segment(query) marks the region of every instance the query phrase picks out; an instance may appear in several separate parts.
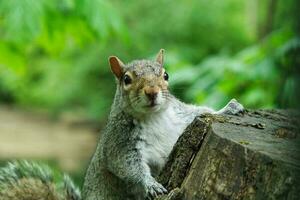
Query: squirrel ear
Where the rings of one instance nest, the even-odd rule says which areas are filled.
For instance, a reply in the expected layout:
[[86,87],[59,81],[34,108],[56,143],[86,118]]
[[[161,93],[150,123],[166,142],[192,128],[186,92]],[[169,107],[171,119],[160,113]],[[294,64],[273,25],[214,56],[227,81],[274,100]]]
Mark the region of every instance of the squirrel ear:
[[118,79],[120,79],[122,75],[122,71],[123,71],[122,69],[124,65],[123,63],[118,57],[114,56],[110,56],[109,58],[109,62],[111,69],[111,70]]
[[162,66],[163,66],[164,58],[164,52],[165,50],[164,49],[160,49],[160,50],[156,57],[156,62],[157,62]]

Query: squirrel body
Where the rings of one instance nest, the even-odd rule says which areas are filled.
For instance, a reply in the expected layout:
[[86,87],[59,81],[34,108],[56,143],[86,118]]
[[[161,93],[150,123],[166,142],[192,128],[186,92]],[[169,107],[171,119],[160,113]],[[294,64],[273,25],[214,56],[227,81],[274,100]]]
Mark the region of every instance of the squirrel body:
[[158,175],[160,171],[163,167],[172,149],[178,138],[183,132],[186,127],[193,121],[196,116],[201,114],[211,109],[203,107],[192,108],[188,105],[178,101],[175,97],[172,97],[167,108],[163,111],[150,115],[145,119],[140,121],[137,121],[136,124],[140,129],[140,135],[141,141],[136,144],[140,149],[141,155],[151,167],[151,172],[154,177]]
[[161,50],[157,56],[156,61],[142,60],[134,61],[126,65],[117,57],[111,57],[109,59],[112,71],[115,74],[117,82],[117,88],[107,125],[101,136],[99,144],[88,168],[83,188],[83,197],[87,200],[105,200],[138,199],[153,198],[168,191],[159,183],[155,179],[164,165],[174,145],[181,134],[197,115],[204,113],[222,114],[220,113],[234,114],[243,111],[243,106],[233,99],[224,108],[219,111],[215,111],[211,108],[191,105],[186,104],[180,101],[168,92],[168,75],[163,67],[163,50]]
[[[236,114],[243,111],[244,107],[234,99],[229,102],[225,107],[218,111],[215,111],[211,108],[186,104],[180,101],[170,94],[168,87],[168,75],[163,66],[164,55],[164,50],[160,50],[155,61],[147,60],[135,60],[126,65],[118,58],[114,56],[109,58],[110,67],[116,79],[117,86],[115,95],[106,127],[102,132],[101,136],[94,154],[87,170],[82,190],[82,199],[87,200],[142,200],[148,198],[152,199],[167,192],[165,188],[155,180],[164,166],[171,151],[178,138],[195,117],[203,113],[222,114]],[[73,195],[77,198],[72,199],[64,198],[70,200],[79,200],[80,195]]]

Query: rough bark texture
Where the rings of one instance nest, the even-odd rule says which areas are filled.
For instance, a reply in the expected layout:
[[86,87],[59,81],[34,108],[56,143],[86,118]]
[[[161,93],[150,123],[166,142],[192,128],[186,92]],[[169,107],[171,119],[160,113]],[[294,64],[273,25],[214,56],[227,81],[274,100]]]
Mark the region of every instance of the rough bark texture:
[[156,199],[165,200],[173,200],[186,199],[190,200],[203,199],[300,199],[300,137],[299,124],[300,114],[294,111],[280,110],[258,110],[254,111],[248,111],[242,116],[218,115],[205,115],[197,117],[185,131],[176,144],[162,173],[158,178],[161,183],[171,192],[168,195],[162,196]]

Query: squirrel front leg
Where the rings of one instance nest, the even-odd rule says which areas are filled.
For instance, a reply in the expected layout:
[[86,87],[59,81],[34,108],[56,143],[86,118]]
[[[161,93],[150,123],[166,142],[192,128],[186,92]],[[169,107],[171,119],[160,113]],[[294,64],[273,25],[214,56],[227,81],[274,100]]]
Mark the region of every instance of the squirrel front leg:
[[168,192],[165,188],[152,177],[149,166],[147,164],[142,158],[137,149],[132,147],[128,148],[123,148],[122,151],[117,152],[111,151],[107,156],[108,160],[107,162],[108,166],[108,170],[132,187],[132,191],[136,197],[136,199],[143,200],[146,198],[150,198],[151,199],[159,195]]

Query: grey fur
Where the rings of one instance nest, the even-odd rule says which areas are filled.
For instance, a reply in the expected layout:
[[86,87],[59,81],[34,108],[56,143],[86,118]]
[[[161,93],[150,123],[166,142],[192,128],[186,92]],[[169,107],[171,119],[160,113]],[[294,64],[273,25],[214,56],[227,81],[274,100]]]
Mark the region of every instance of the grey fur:
[[[70,178],[65,174],[64,179],[61,184],[54,182],[54,178],[52,170],[48,166],[41,164],[32,162],[24,161],[16,161],[14,162],[10,162],[4,167],[0,169],[0,199],[19,199],[19,195],[23,196],[21,191],[25,192],[29,192],[33,194],[45,193],[49,193],[52,197],[48,199],[71,200],[81,200],[81,195],[78,188],[74,186],[74,184]],[[26,188],[17,188],[24,186],[19,184],[19,181],[27,179],[34,180],[37,181],[29,181],[34,185],[27,185]],[[36,187],[36,183],[41,183],[49,190],[47,191],[32,191],[34,190],[38,190],[38,187]],[[15,196],[13,190],[18,190],[18,196]],[[41,194],[42,197],[48,194]],[[24,196],[29,194],[22,193],[24,194]]]
[[161,72],[161,65],[158,63],[153,61],[147,60],[134,60],[125,66],[125,70],[127,71],[131,71],[135,73],[138,77],[142,77],[143,75],[153,73],[157,76],[159,76]]
[[[99,143],[89,165],[85,178],[83,189],[83,198],[86,200],[124,200],[129,199],[133,200],[138,199],[152,198],[158,195],[166,192],[165,188],[155,180],[154,176],[158,173],[162,166],[154,161],[145,162],[143,155],[144,148],[155,148],[156,143],[150,143],[142,137],[143,133],[148,130],[144,129],[142,123],[147,123],[148,118],[155,117],[156,113],[149,113],[149,116],[140,116],[132,113],[132,109],[127,95],[122,88],[122,79],[117,83],[117,89],[109,118],[106,127],[102,133]],[[188,105],[179,101],[173,96],[168,93],[166,102],[161,112],[167,112],[167,109],[171,107],[177,117],[179,117],[186,127],[196,116],[206,112],[221,114],[219,113],[235,114],[243,110],[243,106],[236,101],[231,102],[220,111],[215,111],[211,108]],[[145,75],[160,76],[162,67],[156,62],[145,60],[138,60],[127,64],[123,69],[124,73],[127,71],[133,72],[138,78],[143,78]],[[170,150],[165,151],[167,157]]]
[[52,173],[50,169],[46,166],[43,166],[36,163],[32,163],[27,161],[20,161],[18,162],[9,162],[6,167],[1,168],[0,171],[0,188],[2,188],[6,186],[15,184],[17,181],[23,178],[36,178],[40,180],[45,183],[49,183],[53,181]]

